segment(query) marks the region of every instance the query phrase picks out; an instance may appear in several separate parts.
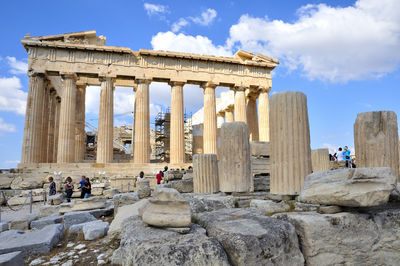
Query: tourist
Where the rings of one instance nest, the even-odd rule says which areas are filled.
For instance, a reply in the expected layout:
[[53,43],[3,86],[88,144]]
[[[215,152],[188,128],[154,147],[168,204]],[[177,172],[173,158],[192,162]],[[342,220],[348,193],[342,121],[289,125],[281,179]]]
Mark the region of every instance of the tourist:
[[350,164],[351,159],[350,155],[350,151],[346,145],[344,148],[343,154],[343,158],[346,164],[346,167],[351,167],[351,162]]
[[160,184],[162,179],[162,171],[158,171],[160,172],[156,175],[157,183],[158,184]]
[[344,161],[343,152],[341,147],[338,148],[337,157],[337,161]]
[[49,190],[49,196],[51,196],[56,194],[56,183],[54,181],[53,177],[49,177],[48,179],[50,183]]
[[168,166],[165,166],[163,172],[162,171],[162,176],[163,178],[165,174],[168,170]]
[[86,177],[85,182],[83,188],[84,193],[84,197],[85,199],[90,197],[91,195],[91,185],[90,181],[88,177]]
[[140,181],[146,179],[144,177],[144,173],[145,172],[141,171],[138,178],[137,177],[137,181]]
[[66,190],[66,194],[67,202],[70,202],[71,200],[71,199],[73,192],[74,185],[73,185],[71,177],[67,177],[66,180],[65,188]]
[[85,195],[84,187],[83,189],[86,179],[87,178],[83,175],[81,178],[81,181],[79,182],[80,186],[81,193],[80,198],[83,199]]

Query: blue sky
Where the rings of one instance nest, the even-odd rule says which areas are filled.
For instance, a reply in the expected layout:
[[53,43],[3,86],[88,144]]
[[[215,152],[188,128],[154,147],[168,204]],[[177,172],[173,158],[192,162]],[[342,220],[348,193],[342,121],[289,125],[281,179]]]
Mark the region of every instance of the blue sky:
[[[0,168],[15,167],[20,159],[28,81],[26,73],[27,54],[19,41],[28,32],[32,36],[49,35],[88,30],[96,30],[98,35],[107,36],[107,45],[128,47],[132,49],[157,49],[230,56],[239,49],[264,54],[280,59],[280,64],[274,71],[272,93],[290,90],[302,91],[307,95],[312,148],[347,146],[353,147],[353,126],[357,113],[378,110],[392,110],[399,114],[400,54],[400,0],[319,1],[311,0],[276,1],[272,0],[256,1],[112,1],[66,1],[2,1],[0,12],[0,40]],[[134,94],[130,88],[117,88],[115,94],[115,125],[128,124],[133,121],[127,113],[131,111]],[[153,83],[150,93],[152,121],[157,112],[170,104],[170,88],[165,84]],[[185,107],[188,112],[196,112],[202,105],[202,90],[195,86],[184,86]],[[87,121],[97,126],[98,100],[99,88],[89,87],[87,93]],[[218,92],[225,90],[219,87]]]

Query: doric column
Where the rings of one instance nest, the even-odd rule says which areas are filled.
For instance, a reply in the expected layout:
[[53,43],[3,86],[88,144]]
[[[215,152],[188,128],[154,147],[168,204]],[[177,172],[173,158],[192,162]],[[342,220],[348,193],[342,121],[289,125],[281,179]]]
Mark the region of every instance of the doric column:
[[51,90],[50,88],[49,105],[48,128],[47,141],[47,147],[46,145],[47,151],[47,156],[46,160],[49,164],[54,162],[53,158],[54,146],[54,137],[55,123],[56,107],[57,101],[56,96],[56,92],[53,87]]
[[259,141],[268,142],[270,141],[269,124],[269,95],[270,89],[271,88],[267,87],[265,88],[261,88],[258,99],[259,127]]
[[218,113],[217,116],[217,128],[221,128],[222,125],[225,121],[225,112],[222,112],[222,111]]
[[185,147],[184,124],[184,111],[183,88],[184,82],[170,82],[171,88],[171,116],[170,149],[170,163],[174,164],[183,163],[185,162]]
[[69,163],[74,162],[75,158],[75,120],[76,98],[76,74],[69,73],[63,75],[63,88],[61,98],[62,98],[60,110],[59,131],[58,144],[57,159],[57,163]]
[[216,111],[216,107],[215,92],[216,84],[212,84],[211,82],[206,82],[208,83],[203,84],[204,94],[204,114],[203,137],[203,154],[217,154],[217,130]]
[[234,86],[235,96],[234,100],[235,120],[237,122],[243,122],[247,123],[246,110],[246,102],[245,91],[245,87],[240,86],[236,86],[235,88]]
[[329,149],[323,148],[325,149],[316,149],[311,151],[312,170],[313,172],[324,171],[330,170]]
[[250,141],[258,141],[259,139],[258,117],[257,114],[257,105],[256,101],[257,95],[255,95],[250,92],[247,97],[247,108],[246,112],[247,118],[247,122],[249,131],[249,135]]
[[225,111],[225,122],[233,122],[234,120],[234,115],[233,110],[234,112],[234,108],[233,106],[229,106]]
[[50,88],[48,87],[48,83],[47,81],[44,90],[43,108],[42,113],[42,126],[41,133],[42,131],[41,150],[41,157],[40,162],[45,163],[47,162],[47,150],[48,142],[47,144],[48,138],[48,128],[49,112],[49,108]]
[[97,156],[96,163],[112,163],[113,159],[113,103],[114,91],[113,78],[107,77],[100,78],[101,84],[100,100],[99,117],[98,129],[97,150]]
[[42,124],[43,116],[42,118],[44,96],[45,90],[44,85],[44,76],[41,74],[34,73],[30,75],[28,94],[24,130],[24,135],[22,147],[21,163],[35,163],[40,162],[41,156],[42,128]]
[[150,135],[149,112],[149,86],[152,80],[144,79],[136,79],[137,87],[135,97],[135,128],[134,159],[134,163],[150,163]]
[[56,100],[55,116],[54,135],[54,140],[53,161],[54,163],[57,162],[58,147],[59,131],[60,117],[61,101],[61,97],[57,95]]
[[[80,162],[84,160],[84,157],[86,148],[86,144],[85,121],[85,104],[86,84],[81,84],[77,86],[76,104],[75,121],[75,125],[76,123],[75,130],[75,162]],[[100,124],[100,118],[99,121]]]

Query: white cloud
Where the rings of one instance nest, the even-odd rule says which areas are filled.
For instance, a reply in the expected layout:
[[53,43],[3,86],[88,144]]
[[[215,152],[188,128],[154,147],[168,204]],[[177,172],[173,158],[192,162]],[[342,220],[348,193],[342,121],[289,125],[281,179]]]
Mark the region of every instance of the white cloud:
[[149,16],[153,15],[166,13],[168,10],[167,6],[154,4],[146,3],[144,3],[144,8]]
[[26,74],[28,69],[28,63],[23,61],[20,61],[18,60],[14,57],[6,56],[7,62],[11,68],[10,71],[13,74]]
[[177,51],[182,52],[204,54],[210,55],[225,56],[232,56],[231,50],[223,46],[217,46],[213,44],[211,40],[206,37],[198,35],[194,36],[186,35],[182,33],[176,34],[172,32],[168,31],[169,32],[160,32],[153,37],[151,42],[153,49],[158,50]]
[[0,117],[0,132],[15,132],[16,130],[16,129],[15,125],[6,123],[3,119],[3,118]]
[[207,26],[211,24],[213,22],[217,15],[217,11],[213,9],[209,8],[206,11],[202,12],[200,16],[198,17],[191,17],[191,20],[195,23],[200,25]]
[[0,111],[9,111],[14,112],[18,114],[25,115],[26,103],[27,97],[27,93],[21,90],[22,87],[20,79],[14,76],[10,78],[0,78]]
[[180,18],[177,22],[173,23],[172,26],[171,30],[174,32],[178,32],[181,28],[188,25],[189,23],[186,19],[182,18]]

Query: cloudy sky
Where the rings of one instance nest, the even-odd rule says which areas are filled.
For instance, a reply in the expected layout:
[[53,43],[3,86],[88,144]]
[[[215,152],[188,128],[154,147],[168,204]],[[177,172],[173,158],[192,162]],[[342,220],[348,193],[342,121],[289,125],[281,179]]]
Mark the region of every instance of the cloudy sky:
[[[226,56],[232,56],[239,48],[254,53],[261,53],[280,59],[280,65],[274,70],[272,93],[290,90],[302,91],[307,95],[312,148],[327,147],[331,149],[346,145],[353,147],[353,124],[358,113],[379,110],[392,110],[399,114],[400,54],[400,0],[321,1],[309,0],[276,1],[272,0],[240,1],[196,1],[192,0],[162,1],[107,1],[103,0],[57,1],[16,1],[2,1],[0,12],[0,34],[1,38],[0,51],[0,168],[15,167],[20,159],[28,83],[27,72],[27,55],[19,40],[28,32],[33,36],[49,35],[88,30],[96,30],[98,34],[106,36],[108,45],[128,47],[134,50],[144,48]],[[132,124],[131,112],[133,108],[134,92],[129,88],[117,88],[115,92],[114,121],[117,125]],[[152,123],[156,114],[170,105],[170,89],[167,84],[153,83],[150,92]],[[96,126],[99,106],[99,88],[90,86],[87,90],[86,121]],[[185,108],[187,112],[195,112],[203,105],[202,90],[197,86],[184,86]],[[227,89],[219,87],[217,94]]]

